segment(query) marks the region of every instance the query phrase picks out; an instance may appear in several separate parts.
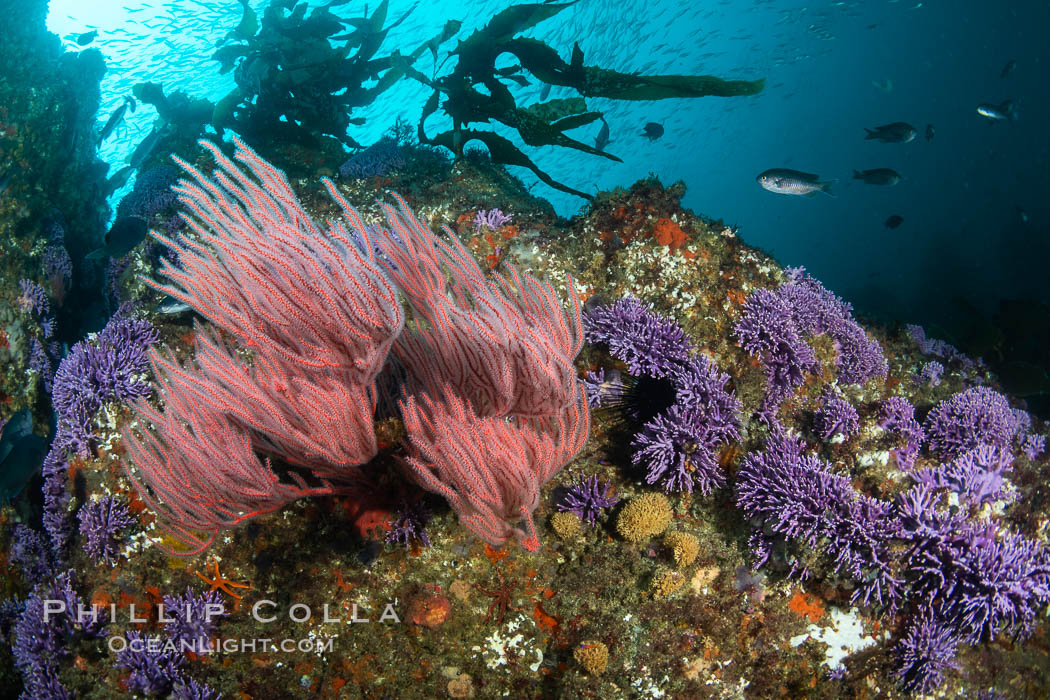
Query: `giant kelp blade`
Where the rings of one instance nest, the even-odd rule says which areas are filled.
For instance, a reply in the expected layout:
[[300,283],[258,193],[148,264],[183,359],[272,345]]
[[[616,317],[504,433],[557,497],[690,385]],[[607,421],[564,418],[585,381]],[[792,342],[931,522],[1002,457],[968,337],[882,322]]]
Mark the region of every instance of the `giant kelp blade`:
[[585,67],[586,79],[579,89],[586,97],[603,97],[622,100],[657,100],[671,98],[688,98],[708,96],[729,97],[755,95],[763,91],[765,84],[764,78],[752,81],[740,80],[727,80],[707,75],[696,76],[675,75],[640,76],[594,67]]

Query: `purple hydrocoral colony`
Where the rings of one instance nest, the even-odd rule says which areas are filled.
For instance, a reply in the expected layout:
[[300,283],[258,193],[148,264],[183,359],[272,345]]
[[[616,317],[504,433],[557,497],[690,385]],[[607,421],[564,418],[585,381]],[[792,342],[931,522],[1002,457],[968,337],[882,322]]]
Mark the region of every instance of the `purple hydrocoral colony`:
[[494,208],[490,210],[478,210],[475,215],[474,221],[475,229],[475,233],[480,233],[483,227],[495,231],[512,220],[512,215],[504,214],[499,208]]
[[131,318],[125,306],[113,316],[94,341],[82,341],[73,346],[68,356],[64,358],[55,375],[53,401],[58,417],[56,444],[63,450],[67,448],[82,456],[88,453],[88,440],[91,429],[90,422],[96,411],[105,403],[111,401],[128,401],[150,394],[150,385],[144,374],[148,364],[145,351],[160,338],[150,321]]
[[904,397],[892,397],[882,405],[880,427],[904,439],[905,447],[892,451],[901,469],[909,469],[913,466],[919,450],[925,438],[925,433],[914,416],[914,408]]
[[[820,549],[835,562],[834,572],[842,571],[859,583],[852,597],[864,604],[873,599],[892,608],[899,597],[900,581],[890,572],[888,540],[897,534],[897,520],[892,513],[892,505],[858,493],[845,477],[831,472],[827,464],[810,455],[802,455],[803,442],[790,436],[778,425],[774,424],[773,433],[762,452],[751,452],[737,471],[736,504],[749,517],[759,519],[769,532],[795,539],[814,549]],[[770,556],[772,542],[769,536],[757,531],[752,539],[758,567]],[[800,573],[804,577],[809,573],[803,569]]]
[[21,290],[21,294],[17,300],[19,307],[23,310],[39,316],[46,316],[50,309],[48,297],[44,288],[35,282],[27,279],[21,279],[19,283]]
[[83,506],[77,514],[80,522],[79,531],[83,540],[83,549],[97,563],[113,563],[117,558],[117,550],[121,543],[120,534],[136,522],[130,514],[126,505],[115,497],[109,495],[90,501]]
[[971,369],[975,364],[973,360],[953,346],[942,340],[927,338],[925,331],[920,325],[907,325],[906,330],[923,354],[939,357],[947,362],[957,361],[960,367],[965,370]]
[[917,380],[922,383],[929,386],[937,386],[941,383],[941,379],[945,370],[944,366],[939,362],[935,361],[931,361],[923,364],[920,368]]
[[1037,434],[1028,434],[1023,440],[1021,444],[1021,450],[1029,460],[1034,461],[1040,457],[1045,450],[1046,436]]
[[1015,432],[1016,419],[1006,398],[988,387],[976,387],[956,394],[941,402],[931,410],[925,421],[925,429],[930,450],[941,459],[951,459],[981,444],[1005,447],[1009,446]]
[[[896,535],[898,525],[891,504],[857,493],[846,477],[831,473],[829,465],[812,455],[803,455],[803,441],[788,434],[776,423],[763,452],[750,453],[744,460],[737,474],[736,501],[747,517],[761,521],[767,532],[798,540],[815,550],[822,550],[834,563],[834,572],[842,571],[858,584],[852,599],[866,605],[873,600],[893,608],[900,594],[900,581],[891,573],[889,540]],[[763,531],[756,531],[751,540],[758,567],[765,563],[771,551],[772,541]],[[805,578],[809,572],[802,568],[800,574]]]
[[819,364],[811,347],[804,341],[794,320],[790,303],[773,291],[760,289],[750,295],[744,306],[743,315],[735,327],[735,333],[741,346],[751,355],[760,359],[766,367],[768,384],[766,402],[766,409],[774,408],[793,393],[803,382],[806,374],[818,371]]
[[570,487],[564,497],[557,505],[558,510],[575,513],[581,520],[593,525],[603,510],[613,507],[619,502],[619,498],[609,493],[611,489],[611,485],[607,483],[599,484],[597,474],[590,477],[581,477],[580,481]]
[[725,476],[719,465],[717,451],[726,441],[739,438],[737,414],[741,409],[739,402],[725,387],[729,379],[704,354],[690,358],[684,366],[674,371],[672,377],[675,388],[675,404],[648,422],[631,444],[636,450],[632,458],[633,464],[649,466],[646,481],[651,484],[661,482],[665,489],[692,492],[695,485],[704,496],[725,484]]
[[673,371],[687,364],[694,346],[684,330],[674,321],[661,316],[633,297],[625,297],[613,303],[595,308],[584,315],[584,326],[586,338],[590,343],[607,345],[612,356],[625,363],[632,375],[646,375],[656,378],[668,377]]
[[825,288],[801,268],[786,269],[789,280],[776,291],[758,290],[749,297],[735,331],[741,346],[753,356],[759,357],[766,366],[769,385],[765,409],[775,408],[803,382],[805,373],[817,372],[819,364],[805,340],[815,335],[826,334],[834,342],[838,355],[836,362],[839,381],[848,384],[861,384],[872,378],[887,376],[888,367],[880,345],[853,319],[850,306]]
[[144,636],[136,630],[130,630],[125,633],[124,647],[116,654],[116,667],[131,672],[124,684],[130,692],[151,696],[169,693],[177,681],[182,680],[182,666],[186,657],[178,645],[164,644],[162,640]]
[[165,595],[163,599],[165,630],[168,636],[175,644],[200,649],[208,646],[217,626],[217,619],[228,616],[221,595],[216,591],[209,591],[200,595],[195,594],[188,586],[185,593],[178,596]]
[[986,501],[993,501],[1002,495],[1003,475],[1012,469],[1013,456],[1008,448],[981,445],[936,468],[920,470],[913,475],[917,483],[924,484],[932,488],[946,488],[959,495],[961,502],[980,505]]
[[971,644],[994,639],[1001,631],[1024,635],[1029,633],[1038,610],[1050,601],[1050,557],[1044,547],[1035,541],[992,524],[979,525],[968,522],[959,511],[945,512],[936,507],[938,498],[928,485],[919,484],[901,496],[898,507],[900,527],[899,537],[909,544],[903,559],[903,570],[917,598],[935,601],[935,611],[939,618],[956,629],[964,640]]
[[910,623],[904,637],[895,648],[898,667],[895,674],[906,692],[930,693],[942,684],[945,671],[954,668],[954,657],[960,640],[956,632],[933,614],[927,607]]
[[859,416],[855,408],[847,401],[835,395],[830,391],[826,391],[821,406],[814,415],[816,432],[826,441],[835,435],[841,435],[847,439],[859,431]]

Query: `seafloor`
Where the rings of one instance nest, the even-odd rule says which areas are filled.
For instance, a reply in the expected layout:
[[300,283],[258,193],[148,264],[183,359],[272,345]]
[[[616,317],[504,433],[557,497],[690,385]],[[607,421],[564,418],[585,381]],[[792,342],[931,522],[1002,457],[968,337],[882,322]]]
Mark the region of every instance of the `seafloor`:
[[[542,547],[535,555],[513,544],[498,550],[476,539],[439,500],[426,527],[431,546],[385,543],[384,534],[397,509],[398,485],[359,497],[303,500],[231,531],[198,557],[174,557],[149,543],[162,534],[125,479],[119,429],[129,410],[116,404],[96,416],[97,458],[71,462],[69,474],[75,505],[103,492],[126,498],[138,522],[117,564],[97,567],[80,551],[72,558],[80,590],[90,601],[127,611],[133,602],[150,622],[131,626],[122,615],[108,633],[157,629],[155,606],[167,593],[220,590],[231,614],[217,625],[216,637],[258,646],[188,658],[183,671],[231,698],[354,697],[888,697],[896,694],[891,640],[902,620],[849,606],[849,583],[817,568],[804,584],[777,569],[750,574],[748,537],[751,528],[733,502],[731,485],[709,496],[669,494],[673,517],[663,530],[695,536],[695,551],[675,556],[675,542],[693,542],[662,533],[628,542],[616,529],[617,514],[636,496],[663,492],[643,482],[622,446],[631,422],[617,409],[595,410],[587,447],[545,487],[536,515]],[[558,219],[544,202],[528,195],[517,181],[479,159],[413,168],[411,159],[401,173],[339,186],[367,217],[378,215],[372,203],[385,189],[399,190],[430,225],[449,224],[488,268],[507,261],[538,277],[560,280],[571,272],[582,298],[635,296],[683,326],[694,341],[727,374],[745,409],[741,435],[718,458],[731,483],[742,456],[760,447],[767,431],[755,417],[767,381],[758,363],[738,346],[731,332],[751,291],[780,284],[785,274],[769,256],[746,245],[733,228],[681,209],[682,184],[666,187],[650,177],[625,190],[602,193],[584,213],[568,221]],[[860,413],[860,433],[847,441],[814,440],[811,407],[834,374],[833,348],[816,343],[823,366],[781,410],[781,420],[808,438],[822,457],[869,494],[891,496],[902,489],[902,474],[892,462],[876,408],[889,396],[904,395],[922,410],[978,380],[996,386],[978,365],[966,372],[949,369],[935,388],[914,378],[925,358],[903,329],[868,326],[889,360],[888,377],[844,390]],[[978,689],[993,689],[1008,697],[1037,697],[1048,685],[1047,626],[1041,623],[1023,644],[1002,636],[993,643],[963,649],[944,689],[948,696],[975,697]],[[120,696],[126,676],[98,639],[75,643],[59,677],[80,698]],[[583,475],[598,475],[621,500],[593,525],[552,524],[555,498]],[[1003,517],[1032,533],[1045,531],[1047,462],[1018,461],[1011,479],[1018,494]],[[175,321],[156,315],[162,343],[185,356],[192,338],[189,316]],[[315,181],[292,183],[318,221],[336,212]],[[472,212],[499,206],[514,223],[475,233]],[[616,365],[602,349],[587,346],[576,362],[580,371]],[[273,650],[263,640],[306,640],[323,651]],[[156,299],[132,274],[126,274],[126,295],[145,303]],[[828,661],[842,658],[838,645],[858,650],[841,674],[831,674]],[[389,420],[379,427],[389,461],[399,426]],[[253,620],[252,605],[273,600],[274,621]],[[7,593],[27,593],[16,572],[8,571]],[[3,513],[4,542],[19,516],[8,507]],[[15,309],[14,289],[5,284],[5,307]]]

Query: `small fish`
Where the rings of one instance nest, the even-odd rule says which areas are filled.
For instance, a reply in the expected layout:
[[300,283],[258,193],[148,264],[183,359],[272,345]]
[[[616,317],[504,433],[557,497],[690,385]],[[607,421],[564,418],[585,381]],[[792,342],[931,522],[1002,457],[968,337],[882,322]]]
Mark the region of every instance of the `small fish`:
[[1012,120],[1016,119],[1016,108],[1012,101],[1008,100],[998,105],[983,103],[977,106],[977,114],[992,121],[999,121]]
[[901,177],[896,171],[886,168],[878,168],[862,171],[854,170],[853,178],[863,180],[866,184],[875,185],[883,185],[890,186],[895,185],[900,181]]
[[1020,205],[1016,205],[1016,211],[1018,219],[1022,224],[1027,224],[1029,220],[1029,216],[1025,211]]
[[192,307],[188,304],[172,297],[168,296],[158,304],[157,309],[158,313],[166,315],[178,315],[190,311]]
[[142,165],[150,155],[162,137],[163,131],[159,129],[154,128],[134,149],[128,161],[131,167],[136,168]]
[[873,80],[872,83],[873,86],[882,92],[887,94],[891,93],[893,89],[893,84],[891,79],[887,78],[886,80],[882,81]]
[[539,97],[540,102],[546,101],[550,94],[553,85],[549,83],[545,83],[542,88]]
[[112,113],[100,132],[97,143],[99,147],[112,134],[123,119],[124,115],[135,101],[133,98],[126,96],[123,103],[117,108]]
[[128,181],[135,168],[129,165],[124,167],[112,176],[107,179],[102,189],[103,195],[107,197],[114,192],[122,188]]
[[641,136],[648,138],[651,141],[655,141],[664,135],[664,129],[663,125],[655,122],[650,122],[645,125]]
[[116,220],[106,235],[105,246],[88,253],[85,258],[91,260],[98,260],[108,258],[121,258],[125,256],[140,243],[144,240],[147,230],[147,223],[142,217],[128,216]]
[[896,215],[892,215],[886,219],[884,223],[884,227],[891,229],[895,229],[899,227],[904,221],[903,217]]
[[764,171],[755,178],[759,185],[768,191],[780,194],[813,197],[818,191],[833,196],[831,186],[839,180],[835,179],[820,182],[818,175],[789,169],[776,168]]
[[601,118],[602,126],[596,137],[594,147],[601,152],[611,142],[610,137],[610,128],[604,117]]
[[98,30],[92,30],[92,31],[80,34],[76,38],[76,43],[80,46],[86,46],[92,43],[97,38],[98,34]]
[[1000,74],[1000,78],[1005,78],[1013,71],[1016,66],[1016,60],[1012,59],[1006,63],[1002,69]]
[[0,433],[0,462],[4,461],[12,450],[15,444],[22,438],[32,433],[32,417],[31,413],[28,409],[24,409],[15,413],[4,425]]
[[925,130],[925,139],[928,141],[932,141],[934,137],[935,133],[935,127],[931,124],[927,124]]
[[883,143],[906,143],[914,140],[916,133],[915,128],[909,124],[904,122],[896,122],[869,129],[865,128],[866,133],[865,140],[876,139]]

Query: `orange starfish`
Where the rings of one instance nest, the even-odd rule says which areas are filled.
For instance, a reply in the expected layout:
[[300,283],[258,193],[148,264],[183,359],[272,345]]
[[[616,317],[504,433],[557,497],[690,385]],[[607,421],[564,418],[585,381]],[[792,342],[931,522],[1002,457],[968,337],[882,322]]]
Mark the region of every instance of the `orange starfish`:
[[210,579],[199,572],[194,573],[210,586],[210,591],[221,590],[225,593],[238,600],[243,599],[243,596],[237,594],[230,588],[247,589],[251,589],[250,584],[236,583],[222,577],[219,571],[219,564],[218,559],[213,559],[215,571],[215,579]]

